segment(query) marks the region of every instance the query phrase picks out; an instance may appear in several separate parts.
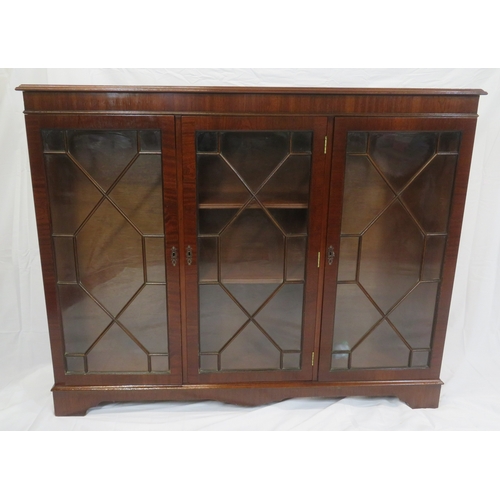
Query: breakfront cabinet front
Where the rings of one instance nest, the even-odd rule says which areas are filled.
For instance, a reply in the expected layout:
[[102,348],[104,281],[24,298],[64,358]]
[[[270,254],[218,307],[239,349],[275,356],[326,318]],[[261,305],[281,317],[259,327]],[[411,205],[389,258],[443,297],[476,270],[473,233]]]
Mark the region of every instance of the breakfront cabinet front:
[[106,402],[211,399],[250,406],[295,397],[396,396],[413,407],[437,407],[441,384],[439,377],[476,121],[479,90],[311,89],[23,86],[27,131],[55,379],[53,390],[56,415],[82,415],[93,406]]

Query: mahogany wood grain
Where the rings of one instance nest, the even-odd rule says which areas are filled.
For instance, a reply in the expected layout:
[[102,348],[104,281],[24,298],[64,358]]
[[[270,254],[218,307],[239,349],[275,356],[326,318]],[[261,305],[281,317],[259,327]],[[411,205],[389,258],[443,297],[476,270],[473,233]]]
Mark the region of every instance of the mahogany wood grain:
[[385,381],[347,382],[332,384],[317,382],[302,382],[243,384],[224,384],[165,386],[107,386],[93,387],[81,386],[77,387],[53,386],[53,395],[56,416],[84,416],[88,410],[103,403],[128,402],[181,401],[196,401],[213,400],[225,403],[246,406],[256,406],[279,402],[287,399],[301,397],[342,398],[350,396],[381,397],[396,397],[412,408],[437,408],[442,382],[438,380],[429,380],[421,381],[406,380],[402,381],[390,382]]
[[[471,159],[479,97],[486,93],[478,89],[353,89],[305,88],[76,86],[22,85],[18,88],[24,95],[27,134],[55,380],[53,393],[56,415],[84,415],[88,409],[101,403],[119,401],[193,401],[211,399],[235,404],[256,405],[297,397],[395,396],[415,408],[438,406],[441,383],[439,379]],[[57,296],[56,267],[41,130],[46,128],[103,130],[153,128],[162,130],[163,194],[166,242],[170,368],[171,374],[90,373],[84,375],[66,374],[61,312]],[[311,213],[308,245],[302,370],[212,373],[200,373],[198,367],[199,336],[198,311],[196,170],[195,131],[200,130],[314,130],[313,173],[309,208]],[[326,251],[331,244],[339,255],[347,133],[361,130],[426,131],[459,130],[462,136],[454,183],[440,291],[437,302],[435,325],[429,367],[330,370],[336,295],[338,258],[326,264]],[[178,255],[176,266],[171,262],[170,253],[175,245]],[[186,263],[186,249],[192,247],[192,265]],[[325,134],[328,138],[326,154],[322,151]],[[309,361],[315,351],[314,367]],[[321,255],[318,268],[317,253]]]
[[479,89],[408,88],[332,88],[310,87],[253,87],[235,86],[231,87],[211,86],[160,86],[104,85],[70,85],[22,84],[15,89],[23,92],[34,91],[49,91],[72,92],[76,91],[117,92],[135,92],[158,93],[172,92],[201,93],[248,93],[299,94],[305,94],[368,95],[486,95],[486,91]]
[[201,114],[296,114],[315,115],[374,114],[475,114],[482,91],[468,90],[433,91],[428,89],[391,91],[390,89],[293,89],[289,89],[231,88],[206,88],[199,90],[195,88],[157,88],[151,92],[146,89],[97,87],[22,87],[18,90],[23,90],[26,112],[73,112],[94,114],[110,112],[124,113]]

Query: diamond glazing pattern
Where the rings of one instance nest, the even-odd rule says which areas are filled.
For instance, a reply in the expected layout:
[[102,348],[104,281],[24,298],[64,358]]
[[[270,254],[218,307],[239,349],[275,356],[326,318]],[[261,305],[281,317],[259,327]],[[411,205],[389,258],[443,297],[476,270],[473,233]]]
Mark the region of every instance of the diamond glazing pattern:
[[331,369],[418,367],[428,366],[434,323],[434,309],[439,290],[454,176],[457,163],[460,132],[352,132],[348,134],[337,292]]
[[302,320],[307,239],[309,189],[310,184],[312,132],[198,132],[197,137],[197,171],[200,325],[200,371],[263,370],[301,369]]
[[161,135],[159,130],[51,130],[43,130],[44,151],[52,219],[52,234],[57,265],[57,283],[64,333],[67,373],[165,373],[169,372],[168,353],[162,189]]

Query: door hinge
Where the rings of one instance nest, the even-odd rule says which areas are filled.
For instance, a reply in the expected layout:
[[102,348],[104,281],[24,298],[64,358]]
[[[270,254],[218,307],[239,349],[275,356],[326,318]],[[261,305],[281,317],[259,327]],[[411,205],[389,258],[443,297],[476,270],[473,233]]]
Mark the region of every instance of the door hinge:
[[317,265],[318,269],[320,266],[320,262],[321,254],[322,253],[318,252],[318,256]]
[[315,354],[316,353],[312,352],[312,357],[311,362],[313,367],[314,365],[314,360]]
[[324,154],[328,153],[327,152],[327,136],[325,136],[324,141]]

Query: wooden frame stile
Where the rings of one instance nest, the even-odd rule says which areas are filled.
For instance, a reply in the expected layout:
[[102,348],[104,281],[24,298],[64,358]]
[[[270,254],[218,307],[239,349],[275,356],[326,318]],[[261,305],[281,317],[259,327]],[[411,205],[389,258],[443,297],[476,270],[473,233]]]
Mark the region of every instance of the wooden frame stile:
[[[318,319],[315,336],[315,345],[314,349],[315,357],[313,364],[313,380],[318,381],[319,375],[321,352],[322,314],[325,292],[325,288],[327,284],[325,280],[326,268],[328,260],[328,221],[329,219],[328,214],[322,218],[320,253],[319,266],[320,270],[318,287],[317,314]],[[334,143],[333,139],[334,129],[334,117],[328,117],[327,128],[325,155],[326,162],[323,181],[323,186],[325,199],[328,200],[330,205],[341,204],[341,195],[335,187],[343,185],[337,183],[336,179],[332,179],[333,175],[331,168],[334,149]]]
[[[183,250],[186,248],[184,227],[185,221],[183,178],[183,158],[182,151],[183,146],[182,119],[180,116],[175,116],[176,166],[178,212],[178,223],[179,237],[178,242],[179,266],[179,275],[180,291],[186,290],[186,263],[184,257]],[[182,369],[182,378],[183,384],[187,379],[187,368],[188,364],[187,355],[187,326],[188,318],[186,308],[186,294],[182,293],[180,298],[181,310],[181,347]]]

